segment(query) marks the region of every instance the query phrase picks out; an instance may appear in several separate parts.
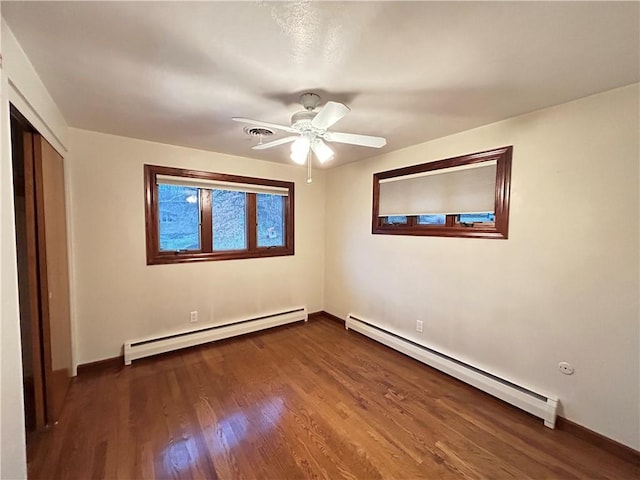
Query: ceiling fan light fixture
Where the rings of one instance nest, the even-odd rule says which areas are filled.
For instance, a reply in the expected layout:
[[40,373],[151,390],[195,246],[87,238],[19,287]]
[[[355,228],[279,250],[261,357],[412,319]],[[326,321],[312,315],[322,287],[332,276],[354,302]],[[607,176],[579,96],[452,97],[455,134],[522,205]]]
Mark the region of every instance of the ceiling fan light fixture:
[[[250,147],[255,150],[263,150],[291,142],[291,150],[290,157],[293,162],[300,165],[307,163],[311,167],[311,152],[313,151],[320,164],[324,163],[334,158],[334,151],[323,141],[355,145],[367,147],[380,148],[386,145],[386,139],[381,137],[332,131],[328,130],[350,112],[350,108],[346,105],[338,102],[329,101],[316,112],[320,99],[317,94],[310,92],[302,95],[300,101],[305,110],[294,113],[291,118],[291,125],[287,126],[241,117],[233,117],[232,120],[250,125],[251,127],[245,127],[250,135],[258,135],[260,139],[259,144]],[[262,136],[273,132],[273,130],[279,130],[293,134],[289,136],[263,143]]]
[[292,143],[291,148],[291,153],[290,158],[296,163],[302,165],[305,163],[310,147],[311,143],[309,138],[305,136],[301,136]]
[[330,160],[335,156],[333,150],[320,139],[316,138],[313,142],[311,147],[319,162],[322,164]]

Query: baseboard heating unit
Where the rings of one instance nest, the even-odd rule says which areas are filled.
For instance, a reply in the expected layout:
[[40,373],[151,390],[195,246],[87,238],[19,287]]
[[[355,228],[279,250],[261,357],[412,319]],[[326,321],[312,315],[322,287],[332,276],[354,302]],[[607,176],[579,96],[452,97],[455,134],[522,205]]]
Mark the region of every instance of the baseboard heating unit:
[[345,322],[345,327],[360,333],[417,360],[494,396],[544,420],[544,425],[550,428],[554,428],[557,414],[558,398],[552,397],[538,393],[475,367],[432,349],[416,343],[392,332],[383,329],[360,317],[349,314]]
[[266,314],[251,318],[242,319],[227,323],[194,330],[174,332],[151,338],[126,341],[124,345],[124,357],[125,365],[130,365],[133,360],[215,341],[266,329],[299,321],[308,321],[308,315],[305,306],[284,311]]

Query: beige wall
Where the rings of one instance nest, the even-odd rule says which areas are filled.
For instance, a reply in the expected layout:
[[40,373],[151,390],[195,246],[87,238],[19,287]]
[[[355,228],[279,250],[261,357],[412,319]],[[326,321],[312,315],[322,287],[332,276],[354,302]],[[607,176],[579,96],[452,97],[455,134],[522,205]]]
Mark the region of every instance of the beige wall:
[[1,128],[0,157],[0,258],[1,273],[0,280],[1,299],[0,320],[0,479],[26,478],[26,465],[22,376],[16,260],[11,151],[10,140],[9,101],[13,103],[21,112],[59,151],[64,152],[67,126],[63,117],[6,23],[2,19],[0,26],[2,61],[0,88],[0,124]]
[[21,46],[6,22],[2,18],[2,54],[10,83],[7,93],[9,100],[29,121],[44,138],[64,157],[67,140],[67,124],[62,114],[50,95]]
[[[0,479],[26,476],[19,342],[19,326],[7,100],[11,100],[59,151],[65,153],[69,215],[73,318],[76,324],[76,362],[83,363],[118,355],[124,340],[189,327],[188,316],[193,309],[201,312],[199,326],[294,305],[306,305],[310,311],[324,309],[341,316],[353,311],[411,338],[523,384],[558,395],[566,417],[635,448],[640,448],[639,425],[638,194],[638,85],[620,89],[445,138],[315,175],[314,185],[306,186],[304,169],[72,129],[68,139],[65,121],[4,21],[0,34],[4,65],[1,84],[0,249],[2,303],[0,337]],[[180,166],[296,181],[296,256],[149,267],[145,263],[142,163]],[[377,171],[512,144],[514,149],[510,239],[505,241],[378,236],[370,235],[371,175]],[[559,360],[571,361],[577,372],[569,378],[556,371]],[[424,320],[424,335],[414,333],[415,319]]]
[[[310,312],[322,310],[324,305],[324,172],[315,172],[313,185],[306,185],[306,169],[80,130],[70,129],[70,151],[67,159],[72,197],[71,211],[73,220],[72,234],[74,243],[78,358],[80,364],[119,355],[124,341],[194,326],[189,323],[189,312],[198,310],[200,319],[196,327],[219,323],[294,306],[306,306]],[[143,186],[143,167],[145,163],[295,181],[295,256],[148,266],[145,255],[145,228]]]
[[[7,95],[8,89],[8,80],[5,68],[0,67],[1,76],[0,81],[0,126],[2,127],[0,144],[1,148],[0,181],[0,285],[1,304],[0,317],[0,478],[26,478],[26,471],[24,413],[22,402],[22,379],[18,306],[15,231],[13,215],[13,201],[12,170],[10,140],[9,107]],[[2,24],[0,34],[4,34],[5,28]]]
[[[638,84],[468,131],[332,170],[327,171],[326,218],[325,310],[342,317],[351,311],[403,335],[529,387],[559,396],[563,416],[632,447],[639,449],[639,272],[639,155]],[[511,194],[510,231],[508,240],[490,240],[371,235],[372,173],[384,170],[504,146],[514,145]],[[572,362],[576,374],[566,377],[557,370],[558,361]],[[424,320],[424,334],[415,333],[415,320]]]

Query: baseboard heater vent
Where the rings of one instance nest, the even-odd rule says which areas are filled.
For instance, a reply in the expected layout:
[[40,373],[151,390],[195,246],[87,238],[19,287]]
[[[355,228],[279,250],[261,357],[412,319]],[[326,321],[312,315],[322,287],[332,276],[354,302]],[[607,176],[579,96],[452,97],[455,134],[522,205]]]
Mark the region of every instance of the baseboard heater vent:
[[538,393],[432,349],[416,343],[401,336],[383,329],[350,313],[345,322],[345,328],[354,330],[394,349],[496,397],[544,420],[545,427],[554,428],[557,414],[558,399]]
[[305,306],[284,311],[262,315],[257,317],[239,320],[220,325],[195,330],[175,332],[152,338],[127,341],[124,345],[124,357],[125,365],[130,365],[133,360],[180,349],[253,332],[303,320],[308,321],[308,315]]

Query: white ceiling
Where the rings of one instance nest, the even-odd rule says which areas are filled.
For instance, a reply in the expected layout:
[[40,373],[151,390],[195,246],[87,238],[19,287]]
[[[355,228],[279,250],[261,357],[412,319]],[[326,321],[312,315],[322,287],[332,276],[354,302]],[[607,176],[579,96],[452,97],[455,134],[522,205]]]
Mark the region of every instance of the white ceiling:
[[[262,2],[2,2],[2,13],[70,125],[80,128],[278,162],[289,162],[287,145],[261,151],[250,150],[256,139],[246,135],[241,124],[230,121],[234,115],[288,125],[291,114],[301,109],[297,101],[301,92],[314,91],[324,99],[346,103],[353,111],[336,125],[333,130],[387,137],[388,145],[381,151],[390,151],[563,102],[640,81],[640,2],[587,2]],[[334,144],[337,154],[330,166],[378,155],[380,150]]]

